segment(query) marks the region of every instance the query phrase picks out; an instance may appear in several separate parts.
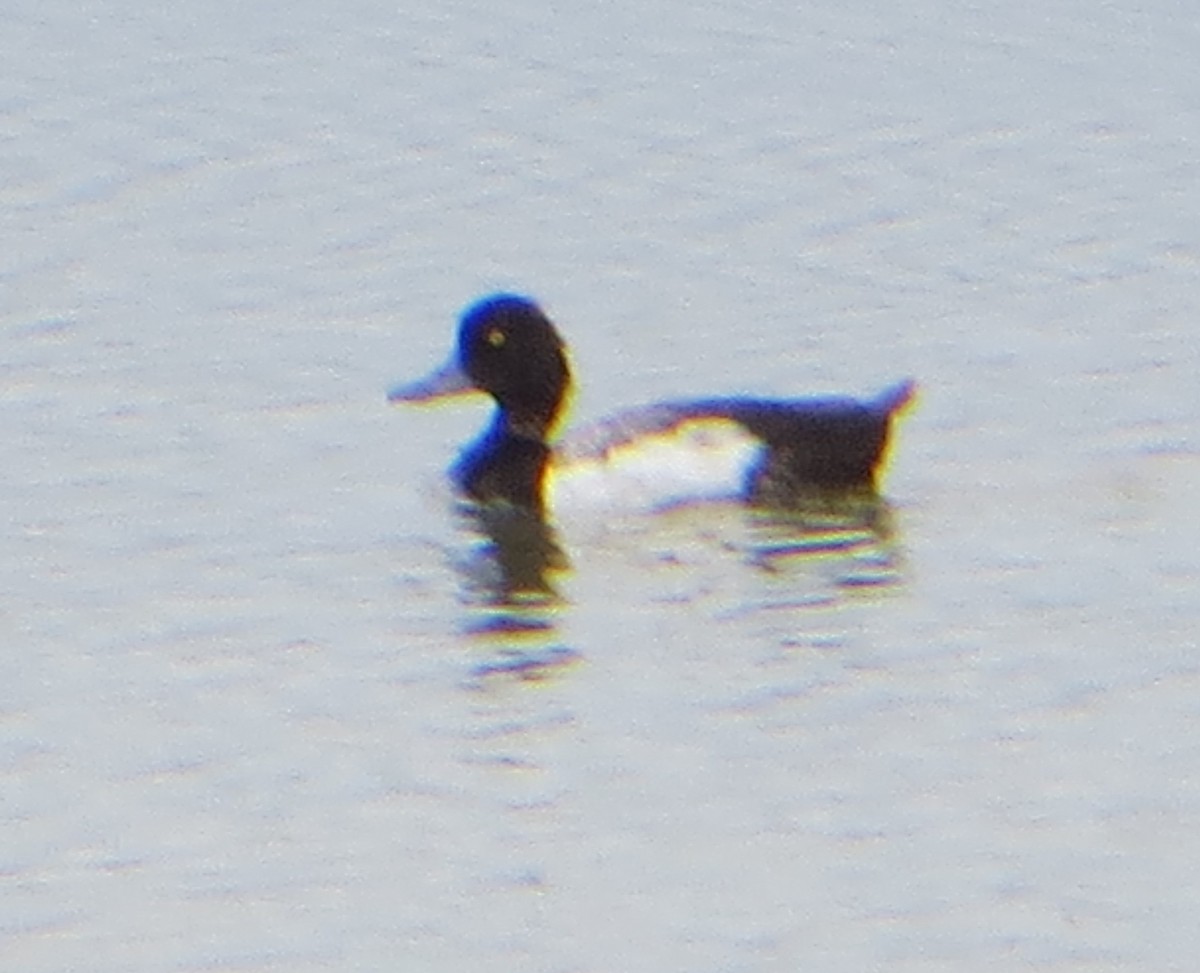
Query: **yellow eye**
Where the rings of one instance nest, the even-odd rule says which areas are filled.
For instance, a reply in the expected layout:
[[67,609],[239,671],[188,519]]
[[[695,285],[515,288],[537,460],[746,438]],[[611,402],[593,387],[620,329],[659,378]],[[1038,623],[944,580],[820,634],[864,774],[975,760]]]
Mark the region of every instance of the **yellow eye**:
[[493,328],[487,332],[485,337],[488,344],[492,347],[497,349],[503,346],[506,341],[506,334],[501,328]]

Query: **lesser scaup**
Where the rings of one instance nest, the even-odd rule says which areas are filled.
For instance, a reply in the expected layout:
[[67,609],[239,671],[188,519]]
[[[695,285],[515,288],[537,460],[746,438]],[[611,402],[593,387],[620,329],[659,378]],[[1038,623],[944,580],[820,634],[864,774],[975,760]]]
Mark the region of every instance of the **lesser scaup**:
[[[810,500],[814,495],[874,491],[894,416],[913,399],[915,384],[904,381],[865,401],[848,398],[771,399],[724,397],[665,402],[624,412],[555,443],[564,398],[571,386],[571,371],[563,340],[541,308],[528,297],[497,293],[469,306],[462,315],[456,349],[447,365],[423,380],[392,388],[389,401],[424,402],[474,390],[490,394],[498,407],[483,435],[465,450],[450,472],[459,490],[477,502],[503,501],[541,516],[546,515],[550,493],[556,501],[569,474],[593,482],[636,453],[635,446],[648,438],[669,442],[676,479],[690,485],[692,498],[734,496],[754,505],[786,508]],[[633,477],[644,487],[655,474],[645,465]]]

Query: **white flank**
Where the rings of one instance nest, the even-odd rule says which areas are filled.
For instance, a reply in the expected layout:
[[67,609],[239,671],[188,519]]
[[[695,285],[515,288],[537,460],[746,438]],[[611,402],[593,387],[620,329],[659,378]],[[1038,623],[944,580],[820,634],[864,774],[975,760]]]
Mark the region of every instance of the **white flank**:
[[582,512],[588,510],[635,512],[651,511],[688,502],[736,497],[744,488],[746,473],[753,466],[763,446],[741,426],[729,420],[701,419],[686,421],[664,432],[641,436],[592,455],[568,457],[553,465],[546,481],[548,506],[557,518],[564,510]]

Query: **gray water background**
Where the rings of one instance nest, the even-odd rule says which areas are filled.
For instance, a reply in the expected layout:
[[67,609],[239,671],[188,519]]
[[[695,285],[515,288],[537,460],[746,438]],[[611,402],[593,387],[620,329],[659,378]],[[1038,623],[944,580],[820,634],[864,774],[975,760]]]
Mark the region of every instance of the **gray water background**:
[[[0,968],[19,971],[512,970],[1192,970],[1200,943],[1200,734],[1197,326],[1200,289],[1200,11],[1184,2],[690,4],[620,2],[585,8],[516,4],[67,4],[13,3],[4,18],[0,96],[0,495],[6,527],[0,570]],[[885,483],[895,521],[888,552],[806,555],[725,508],[561,527],[575,570],[562,580],[564,602],[513,625],[473,588],[475,545],[441,494],[441,472],[484,411],[388,409],[383,390],[444,358],[460,305],[495,286],[536,293],[568,335],[582,381],[577,417],[667,396],[719,392],[868,392],[909,374],[923,383]]]

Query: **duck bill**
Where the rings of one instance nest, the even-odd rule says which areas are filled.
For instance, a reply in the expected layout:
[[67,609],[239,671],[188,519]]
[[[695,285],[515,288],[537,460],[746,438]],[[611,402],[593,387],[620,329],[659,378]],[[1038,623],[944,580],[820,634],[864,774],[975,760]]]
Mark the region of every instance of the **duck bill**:
[[475,391],[476,387],[456,360],[451,362],[422,379],[409,383],[403,383],[390,389],[388,393],[388,402],[430,402]]

